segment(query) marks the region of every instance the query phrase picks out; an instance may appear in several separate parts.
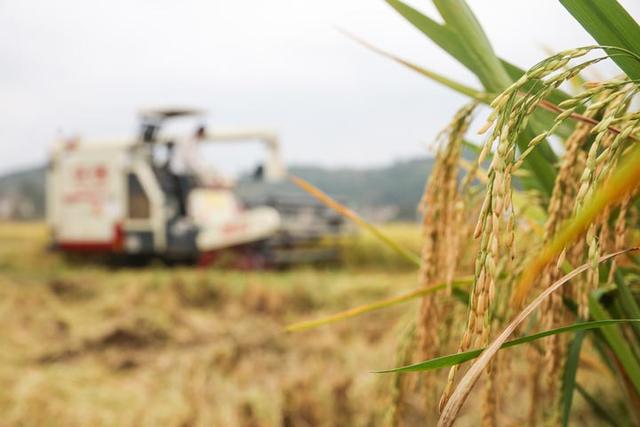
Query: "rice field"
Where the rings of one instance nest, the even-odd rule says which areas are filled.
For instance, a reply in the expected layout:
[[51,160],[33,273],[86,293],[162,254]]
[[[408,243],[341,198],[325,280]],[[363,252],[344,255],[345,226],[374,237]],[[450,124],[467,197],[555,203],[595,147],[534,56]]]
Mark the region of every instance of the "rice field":
[[[415,288],[416,272],[402,263],[375,267],[379,245],[363,235],[349,244],[359,249],[360,257],[337,269],[302,268],[281,272],[247,272],[182,267],[174,269],[156,265],[146,268],[116,269],[94,264],[72,264],[46,250],[47,234],[43,224],[5,223],[0,225],[0,357],[0,409],[2,426],[274,426],[376,426],[389,424],[394,376],[370,373],[374,370],[394,366],[403,332],[417,314],[418,302],[410,302],[312,330],[294,333],[283,332],[285,325],[376,301]],[[424,425],[423,400],[413,397],[407,401],[406,425]],[[410,245],[415,225],[398,223],[383,229],[390,235]],[[575,411],[585,425],[600,425],[593,422],[581,400],[577,399]],[[471,404],[461,416],[460,425],[473,425],[478,408]],[[604,401],[609,391],[596,381],[589,385]],[[585,375],[597,374],[603,368],[593,358]],[[527,381],[523,375],[514,375],[513,393],[518,393],[517,384]],[[520,425],[522,415],[510,415],[511,425]],[[404,374],[415,383],[417,374]]]
[[[371,301],[413,286],[415,273],[401,269],[391,272],[367,269],[314,270],[309,268],[279,272],[248,272],[187,268],[172,269],[159,265],[144,269],[112,269],[98,265],[72,265],[46,250],[46,228],[39,224],[1,224],[0,229],[0,346],[3,350],[0,366],[0,426],[281,426],[380,425],[385,415],[389,378],[368,373],[373,369],[387,366],[395,348],[395,329],[404,316],[398,308],[345,322],[336,328],[325,328],[292,336],[283,331],[287,323]],[[371,402],[363,411],[361,401]]]

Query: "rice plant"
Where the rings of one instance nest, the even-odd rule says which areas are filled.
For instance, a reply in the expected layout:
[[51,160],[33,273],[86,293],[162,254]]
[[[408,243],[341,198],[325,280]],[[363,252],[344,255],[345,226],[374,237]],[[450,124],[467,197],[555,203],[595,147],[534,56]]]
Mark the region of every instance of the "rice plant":
[[[464,0],[433,0],[443,24],[398,0],[386,0],[403,17],[477,76],[483,89],[469,87],[362,42],[366,46],[472,99],[472,103],[461,108],[439,137],[436,164],[428,180],[420,206],[423,242],[416,291],[326,318],[290,326],[291,330],[313,327],[421,297],[420,308],[399,343],[398,366],[384,371],[396,374],[390,394],[389,424],[398,426],[410,424],[404,405],[420,394],[422,425],[452,426],[470,394],[480,410],[471,415],[472,425],[569,425],[574,393],[579,393],[592,408],[593,417],[612,425],[638,425],[640,421],[640,310],[637,284],[640,260],[633,252],[638,242],[640,167],[640,113],[636,103],[640,89],[640,27],[615,0],[604,2],[560,1],[597,43],[556,53],[524,71],[497,56],[479,23]],[[577,381],[577,370],[595,355],[600,359],[610,382],[617,382],[620,391],[616,397],[621,407],[600,404],[589,384]],[[621,69],[621,75],[611,80],[583,82],[572,94],[565,90],[584,70],[610,59]],[[478,131],[485,137],[482,147],[472,147],[465,139],[470,129],[477,129],[472,116],[479,103],[491,108],[488,121]],[[515,372],[529,373],[515,400],[510,392]],[[460,155],[464,148],[478,152],[476,162],[465,167]],[[499,349],[528,344],[527,353],[503,352]],[[417,381],[408,381],[401,376],[415,371],[422,372]],[[550,137],[562,141],[562,150],[551,149]],[[471,393],[480,378],[483,390]],[[394,250],[407,254],[395,242]],[[312,194],[318,190],[305,183]],[[470,366],[464,362],[477,358]]]

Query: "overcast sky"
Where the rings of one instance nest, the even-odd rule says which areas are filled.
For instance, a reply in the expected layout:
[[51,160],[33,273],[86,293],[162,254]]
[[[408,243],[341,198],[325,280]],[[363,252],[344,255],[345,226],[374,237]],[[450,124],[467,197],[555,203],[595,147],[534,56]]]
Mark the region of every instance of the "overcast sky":
[[[414,29],[382,0],[328,0],[313,2],[294,0],[55,0],[0,0],[0,173],[43,162],[53,139],[60,135],[80,135],[86,138],[133,135],[136,130],[136,112],[139,107],[169,105],[197,106],[208,110],[210,127],[260,126],[279,131],[286,161],[294,163],[369,166],[426,153],[427,146],[465,99],[367,50],[336,32],[335,25],[346,29],[379,46],[441,73],[479,87],[472,76]],[[589,37],[556,0],[470,0],[470,4],[488,33],[498,54],[525,68],[544,57],[543,45],[556,50],[593,43]],[[244,167],[254,162],[258,152],[253,147],[228,158],[233,165]],[[640,2],[622,1],[633,16],[640,19]],[[437,18],[430,2],[409,2]],[[600,68],[603,76],[614,75],[616,68],[610,65]]]

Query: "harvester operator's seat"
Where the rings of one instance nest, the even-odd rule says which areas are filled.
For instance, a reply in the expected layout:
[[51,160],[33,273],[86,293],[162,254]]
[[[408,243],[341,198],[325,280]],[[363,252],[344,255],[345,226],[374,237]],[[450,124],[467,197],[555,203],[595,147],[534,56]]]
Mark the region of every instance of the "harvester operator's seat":
[[154,159],[153,169],[162,190],[166,197],[176,203],[178,210],[177,215],[183,217],[188,215],[188,199],[191,191],[198,186],[194,177],[182,176],[178,176],[172,172],[170,163],[174,152],[175,143],[169,141],[166,145],[166,151],[163,159],[158,161]]

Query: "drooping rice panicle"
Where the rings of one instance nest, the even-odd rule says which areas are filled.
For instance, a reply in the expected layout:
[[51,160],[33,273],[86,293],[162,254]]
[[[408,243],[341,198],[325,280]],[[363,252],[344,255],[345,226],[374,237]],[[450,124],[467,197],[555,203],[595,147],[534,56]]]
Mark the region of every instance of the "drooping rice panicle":
[[[586,162],[580,181],[580,186],[574,205],[574,212],[578,212],[582,207],[587,197],[591,195],[593,189],[607,177],[611,170],[612,165],[617,162],[621,144],[633,129],[625,126],[625,130],[616,136],[608,131],[609,124],[613,122],[617,116],[624,114],[629,105],[629,94],[635,94],[635,88],[623,81],[605,98],[609,104],[595,103],[596,107],[603,107],[604,111],[599,124],[592,128],[591,133],[595,135],[588,152]],[[608,219],[610,211],[606,211],[596,223],[591,224],[585,236],[587,247],[587,257],[592,263],[593,267],[587,274],[586,280],[579,282],[582,286],[578,298],[579,305],[578,310],[579,317],[587,319],[589,314],[588,309],[588,296],[599,284],[599,269],[597,260],[601,253],[601,243],[606,241],[606,236],[608,232]]]
[[[580,183],[582,172],[586,164],[584,160],[584,147],[588,141],[592,126],[580,122],[565,143],[565,153],[562,159],[548,206],[548,215],[545,224],[545,233],[543,242],[547,243],[558,231],[565,221],[573,215],[576,196]],[[546,383],[546,395],[549,401],[550,412],[556,419],[559,413],[561,393],[560,395],[564,355],[567,341],[565,337],[556,335],[545,339],[545,345],[544,362]],[[551,329],[565,323],[567,319],[567,312],[564,307],[563,300],[571,290],[567,287],[560,293],[552,294],[548,300],[543,304],[541,312],[541,324],[544,329]],[[549,264],[543,272],[541,279],[541,288],[547,288],[562,275],[561,267],[567,254],[563,253],[554,264]],[[602,107],[603,103],[597,103],[589,106],[584,114],[588,117],[594,117]],[[578,262],[575,258],[581,251],[572,250],[571,262]],[[607,92],[603,92],[598,95],[603,98],[610,99]]]
[[[614,226],[615,233],[613,245],[613,250],[618,250],[615,248],[624,248],[628,235],[628,226],[629,222],[627,217],[632,206],[632,198],[633,194],[629,193],[620,206],[619,212]],[[608,283],[612,282],[617,268],[617,264],[614,260],[611,264],[608,279]]]
[[[449,284],[449,294],[451,290],[451,283],[458,264],[461,240],[465,229],[463,225],[464,201],[459,182],[459,162],[461,154],[463,138],[468,128],[476,103],[464,107],[457,113],[448,127],[441,133],[442,145],[438,150],[432,172],[426,185],[420,206],[423,218],[422,225],[423,246],[421,267],[419,271],[419,282],[421,286],[427,286],[437,281],[444,281]],[[423,297],[417,320],[417,336],[419,356],[423,359],[435,357],[440,346],[439,325],[445,316],[442,303],[432,295]],[[432,396],[427,396],[427,405],[432,404],[433,400]],[[426,391],[429,382],[425,374],[424,385]]]
[[[595,116],[599,110],[604,110],[604,118],[597,127],[581,124],[576,127],[576,132],[565,142],[566,152],[558,174],[548,209],[549,214],[546,224],[545,241],[556,234],[560,225],[579,209],[589,193],[586,189],[591,189],[613,163],[612,159],[621,144],[632,132],[626,128],[616,135],[609,132],[609,124],[616,122],[615,117],[619,116],[628,106],[629,92],[628,86],[622,81],[612,85],[600,85],[600,91],[590,90],[588,96],[580,95],[576,97],[585,100],[597,97],[595,101],[588,105],[585,114],[589,118]],[[546,395],[550,400],[548,415],[552,425],[561,419],[561,393],[563,366],[567,337],[554,336],[547,338],[545,348],[546,383],[547,387]],[[570,264],[575,265],[582,262],[583,246],[587,244],[588,259],[597,260],[601,251],[599,246],[608,241],[609,228],[608,226],[609,210],[601,216],[599,222],[588,230],[584,242],[578,242],[571,252]],[[562,301],[563,293],[550,296],[542,311],[542,323],[544,328],[553,328],[567,321],[567,312]],[[580,316],[584,318],[588,315],[588,295],[598,284],[599,279],[597,262],[593,262],[593,267],[587,274],[586,280],[579,281],[578,290],[575,294],[579,303]],[[561,270],[559,269],[565,258],[563,254],[554,265],[547,266],[542,277],[542,287],[546,287],[560,276]],[[579,154],[578,148],[585,144],[587,137],[595,131],[596,135],[582,165],[578,164]],[[579,172],[579,187],[576,193],[576,172]],[[603,167],[595,163],[599,159],[608,159],[608,161],[601,160]],[[596,226],[601,233],[596,235]],[[575,107],[578,103],[567,103]],[[573,187],[571,191],[567,191],[569,186]],[[565,294],[571,290],[567,287]]]
[[[543,241],[548,242],[555,234],[562,225],[564,221],[571,217],[573,203],[578,187],[582,162],[580,161],[581,149],[586,142],[590,131],[589,126],[581,123],[577,125],[575,130],[565,143],[566,151],[563,157],[548,206],[548,215],[545,224],[545,233]],[[544,365],[536,364],[531,368],[537,368],[536,375],[540,375],[540,368],[546,366],[546,384],[548,399],[552,408],[557,409],[557,400],[559,395],[562,367],[561,363],[566,345],[566,338],[557,335],[547,338],[545,344]],[[553,293],[543,305],[541,311],[541,322],[544,329],[548,329],[559,326],[564,320],[563,293]],[[541,287],[546,288],[556,281],[562,275],[558,263],[548,265],[545,269],[541,278]]]
[[[542,102],[563,83],[588,67],[606,59],[606,55],[585,61],[575,66],[568,66],[569,62],[600,48],[592,46],[559,53],[537,64],[490,103],[493,110],[480,133],[491,130],[477,161],[482,162],[490,151],[495,151],[489,169],[486,193],[474,234],[481,242],[475,265],[474,285],[472,291],[467,326],[458,350],[463,352],[472,346],[486,344],[491,332],[492,314],[496,309],[495,304],[496,287],[504,287],[507,283],[500,275],[506,260],[513,259],[516,250],[512,247],[514,240],[515,214],[511,200],[511,178],[514,172],[537,146],[556,131],[559,126],[583,106],[587,105],[587,117],[603,110],[604,114],[591,124],[580,123],[568,142],[565,160],[561,166],[549,207],[549,220],[546,225],[547,235],[552,236],[561,224],[581,208],[588,195],[602,177],[601,173],[611,167],[612,161],[602,155],[608,151],[613,155],[620,152],[620,145],[637,130],[626,126],[626,122],[617,119],[625,113],[629,100],[635,93],[635,86],[624,79],[590,86],[586,91],[560,104],[556,118],[551,127],[533,138],[523,152],[517,155],[517,139],[528,124],[530,117]],[[598,283],[599,238],[593,225],[584,237],[589,259],[593,261],[593,267],[579,292],[579,313],[582,318],[588,315],[586,296]],[[562,294],[551,297],[546,309],[545,322],[555,325],[563,320]],[[561,372],[561,350],[564,346],[559,338],[551,338],[552,344],[547,355],[547,366],[556,373]],[[577,242],[574,247],[566,249],[555,265],[561,265],[566,258],[571,263],[584,256],[583,243]],[[450,369],[448,381],[440,401],[440,408],[446,403],[453,388],[458,365]],[[543,286],[548,286],[558,274],[557,266],[548,266],[543,278]],[[581,149],[592,134],[592,140],[585,155]],[[549,380],[549,387],[558,390],[559,381]],[[486,406],[493,406],[489,395]],[[611,131],[615,123],[619,128]]]

